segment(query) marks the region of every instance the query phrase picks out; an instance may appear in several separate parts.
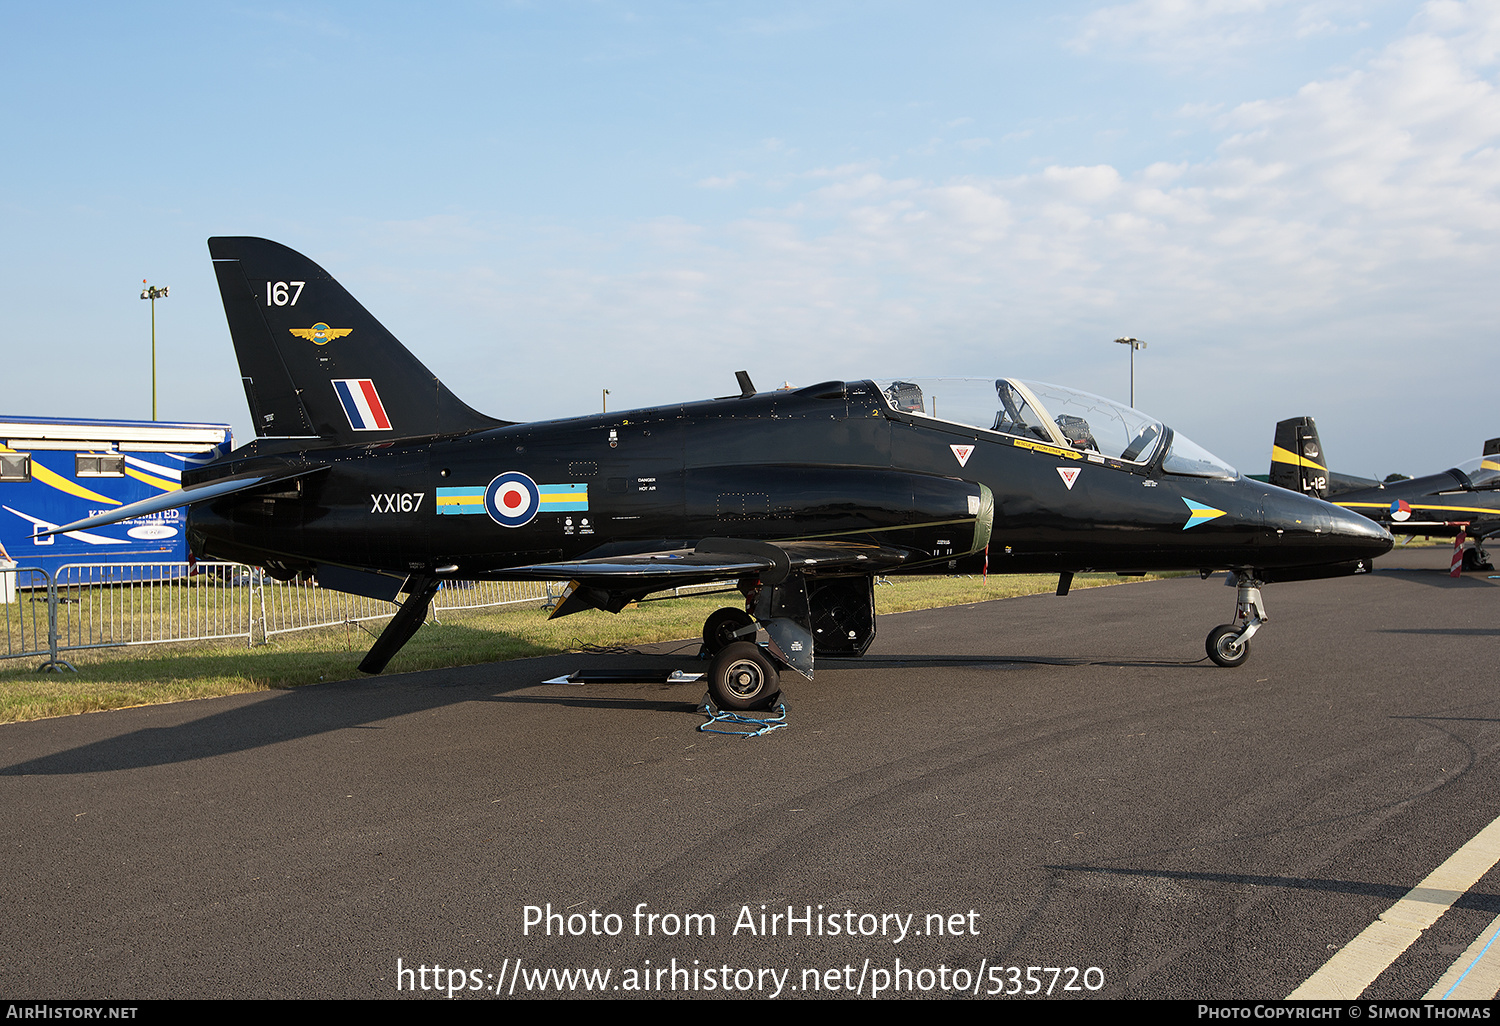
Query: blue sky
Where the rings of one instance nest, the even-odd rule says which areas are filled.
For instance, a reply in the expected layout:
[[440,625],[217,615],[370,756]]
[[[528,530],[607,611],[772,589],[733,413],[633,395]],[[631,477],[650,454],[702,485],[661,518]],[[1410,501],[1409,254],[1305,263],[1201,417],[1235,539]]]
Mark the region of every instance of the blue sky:
[[9,5],[0,71],[6,102],[0,257],[11,298],[4,328],[5,414],[149,417],[149,310],[137,297],[143,277],[173,290],[158,310],[162,419],[229,421],[247,439],[249,422],[204,241],[218,234],[264,235],[300,250],[330,270],[472,406],[514,420],[596,411],[603,387],[618,408],[729,394],[742,367],[762,386],[870,376],[1019,374],[1126,398],[1129,364],[1119,334],[1149,341],[1137,364],[1137,404],[1249,472],[1264,472],[1276,419],[1314,414],[1334,466],[1351,473],[1430,472],[1478,454],[1482,439],[1500,434],[1486,375],[1496,343],[1500,162],[1500,2],[1147,0],[1125,3],[559,3]]

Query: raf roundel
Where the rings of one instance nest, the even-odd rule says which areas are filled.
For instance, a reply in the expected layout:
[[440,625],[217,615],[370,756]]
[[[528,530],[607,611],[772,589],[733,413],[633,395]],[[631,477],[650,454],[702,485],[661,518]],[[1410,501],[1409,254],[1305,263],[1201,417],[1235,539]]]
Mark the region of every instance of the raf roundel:
[[495,522],[505,527],[518,528],[530,522],[536,515],[540,506],[540,493],[537,485],[529,476],[519,472],[506,472],[495,477],[486,488],[484,497],[486,511]]

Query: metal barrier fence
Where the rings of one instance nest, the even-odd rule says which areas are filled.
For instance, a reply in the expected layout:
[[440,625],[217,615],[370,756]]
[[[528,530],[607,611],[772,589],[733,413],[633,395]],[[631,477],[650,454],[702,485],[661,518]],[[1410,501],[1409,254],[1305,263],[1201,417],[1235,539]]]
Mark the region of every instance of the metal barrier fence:
[[[7,561],[0,569],[0,617],[3,621],[3,645],[0,649],[0,658],[48,655],[50,667],[56,663],[55,604],[51,575],[41,567],[21,566]],[[27,587],[18,587],[19,581],[27,581]]]
[[281,583],[266,577],[256,569],[251,590],[257,602],[252,617],[250,644],[255,644],[254,634],[257,630],[262,643],[275,635],[332,625],[361,622],[392,616],[398,607],[395,603],[322,588],[301,579]]
[[[244,637],[252,647],[280,634],[391,617],[397,604],[322,588],[308,581],[279,582],[266,576],[261,569],[235,563],[131,563],[129,575],[120,575],[118,564],[76,563],[58,566],[55,577],[39,567],[16,567],[0,570],[0,610],[4,619],[0,658],[49,655],[43,669],[72,667],[58,658],[59,651]],[[435,597],[430,615],[435,621],[446,611],[531,603],[550,609],[562,595],[560,582],[446,581]],[[674,589],[674,593],[717,589],[721,584]]]
[[549,609],[562,595],[564,582],[448,581],[434,599],[434,610],[451,610],[488,607],[542,600]]
[[73,563],[58,567],[54,579],[58,650],[64,650],[243,637],[250,638],[257,598],[249,584],[254,572],[240,564],[206,563],[194,568],[185,563],[133,563],[131,580],[112,579],[111,564]]
[[[69,666],[57,657],[60,651],[172,642],[244,638],[249,646],[265,643],[272,635],[390,617],[398,607],[395,603],[324,589],[308,581],[279,582],[267,577],[261,569],[234,563],[180,563],[130,564],[129,580],[122,579],[115,564],[77,563],[58,567],[55,577],[40,567],[11,567],[0,572],[0,659],[47,654],[46,668]],[[434,618],[443,611],[528,603],[550,606],[559,593],[552,583],[479,582],[447,581],[432,604]]]
[[[390,602],[317,587],[301,581],[281,582],[266,579],[257,585],[262,603],[258,611],[259,634],[263,640],[275,635],[331,625],[362,622],[392,616],[398,607]],[[560,594],[560,587],[550,582],[496,582],[455,580],[445,582],[434,598],[430,615],[436,620],[443,611],[492,607],[535,602],[549,608]]]

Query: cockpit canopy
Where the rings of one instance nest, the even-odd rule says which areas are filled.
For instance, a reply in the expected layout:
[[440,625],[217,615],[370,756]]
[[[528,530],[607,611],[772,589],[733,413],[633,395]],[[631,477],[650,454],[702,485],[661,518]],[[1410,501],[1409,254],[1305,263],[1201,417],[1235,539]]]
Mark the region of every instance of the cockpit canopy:
[[[987,431],[991,431],[1142,465],[1152,462],[1168,432],[1161,422],[1131,407],[1101,397],[1062,386],[1019,379],[907,378],[875,381],[890,406],[896,410]],[[1175,431],[1162,465],[1166,472],[1195,476],[1229,478],[1239,477],[1237,470]]]
[[1489,490],[1500,489],[1500,456],[1491,455],[1469,460],[1458,465],[1457,469],[1466,476],[1472,488],[1478,490]]

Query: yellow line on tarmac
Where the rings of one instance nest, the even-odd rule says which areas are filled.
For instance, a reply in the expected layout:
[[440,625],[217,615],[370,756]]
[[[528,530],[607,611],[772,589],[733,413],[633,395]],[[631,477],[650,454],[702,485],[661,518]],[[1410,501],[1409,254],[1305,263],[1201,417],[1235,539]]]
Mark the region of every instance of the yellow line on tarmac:
[[1461,897],[1500,860],[1500,818],[1495,819],[1374,922],[1341,949],[1311,977],[1289,995],[1289,1000],[1354,1000]]
[[1493,1000],[1500,991],[1500,925],[1500,916],[1497,916],[1453,964],[1433,988],[1425,995],[1423,999],[1479,1000]]

